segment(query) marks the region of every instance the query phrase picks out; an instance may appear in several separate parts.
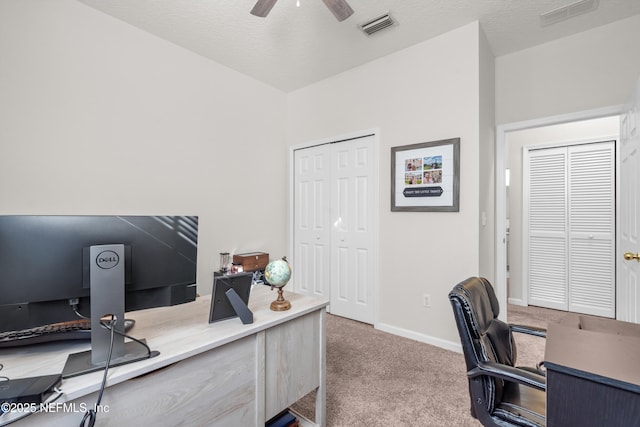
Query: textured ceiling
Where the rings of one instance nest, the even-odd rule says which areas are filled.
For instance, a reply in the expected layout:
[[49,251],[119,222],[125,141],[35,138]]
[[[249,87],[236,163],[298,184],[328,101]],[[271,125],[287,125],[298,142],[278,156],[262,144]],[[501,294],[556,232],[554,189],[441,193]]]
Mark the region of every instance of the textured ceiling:
[[[279,0],[266,19],[249,14],[256,0],[77,0],[128,23],[286,92],[294,90],[475,21],[479,21],[496,56],[502,55],[583,31],[640,13],[640,0],[600,0],[598,9],[547,27],[540,27],[540,14],[570,4],[575,0],[347,0],[356,13],[345,21],[338,22],[321,0],[300,0],[300,7],[296,7],[296,0]],[[358,25],[388,11],[398,24],[372,36],[365,36]]]

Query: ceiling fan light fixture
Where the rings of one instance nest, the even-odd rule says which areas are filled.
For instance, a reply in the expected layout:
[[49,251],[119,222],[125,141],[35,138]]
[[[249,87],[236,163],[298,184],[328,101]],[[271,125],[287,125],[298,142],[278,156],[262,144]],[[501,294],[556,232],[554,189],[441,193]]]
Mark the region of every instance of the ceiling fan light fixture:
[[332,12],[336,19],[341,22],[351,16],[354,12],[348,3],[344,0],[323,0],[328,9]]
[[[340,22],[351,16],[354,12],[346,0],[322,0],[336,18]],[[250,13],[255,16],[262,17],[266,17],[269,13],[277,1],[278,0],[257,0],[257,1]],[[297,0],[295,5],[300,6],[300,1]]]
[[387,12],[362,24],[360,24],[360,28],[369,36],[375,33],[391,26],[395,24],[395,19],[394,21],[389,12]]
[[271,10],[275,4],[277,0],[258,0],[254,6],[250,13],[255,16],[262,17],[266,17]]

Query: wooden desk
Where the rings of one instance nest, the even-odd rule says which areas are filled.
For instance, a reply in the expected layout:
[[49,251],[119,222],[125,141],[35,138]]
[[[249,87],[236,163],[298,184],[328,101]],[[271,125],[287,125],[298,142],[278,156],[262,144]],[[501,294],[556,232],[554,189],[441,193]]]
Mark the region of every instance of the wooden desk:
[[[254,324],[243,325],[238,318],[208,324],[210,296],[204,296],[189,304],[133,312],[126,316],[136,320],[136,324],[129,334],[137,338],[145,338],[151,349],[161,351],[158,357],[109,369],[107,385],[101,404],[105,412],[98,414],[96,426],[180,425],[223,426],[264,426],[265,422],[313,390],[317,390],[315,423],[303,419],[303,424],[325,426],[325,379],[326,371],[325,348],[325,307],[329,302],[285,291],[285,296],[292,304],[292,308],[284,312],[270,311],[269,305],[277,296],[268,286],[258,285],[252,289],[249,305],[254,314]],[[69,353],[87,350],[88,343],[66,343],[41,344],[33,347],[0,350],[0,361],[4,364],[3,375],[14,378],[60,373]],[[17,422],[15,426],[78,425],[84,414],[79,411],[83,406],[91,408],[95,405],[103,371],[63,380],[61,388],[65,393],[56,403],[59,412],[35,413]]]
[[561,322],[549,324],[545,352],[545,365],[547,369],[547,427],[562,426],[640,426],[640,325],[610,319],[589,317],[571,314]]

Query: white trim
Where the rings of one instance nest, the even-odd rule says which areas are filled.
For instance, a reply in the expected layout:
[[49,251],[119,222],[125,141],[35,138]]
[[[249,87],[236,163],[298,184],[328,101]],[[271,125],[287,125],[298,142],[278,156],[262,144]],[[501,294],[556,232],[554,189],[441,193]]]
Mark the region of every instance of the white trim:
[[[506,203],[505,166],[506,136],[508,132],[552,125],[619,115],[623,113],[623,104],[595,109],[572,113],[498,125],[496,129],[495,174],[495,234],[495,286],[500,306],[506,306],[507,302],[506,251]],[[507,310],[503,310],[499,317],[502,321],[506,321]]]
[[[292,261],[295,253],[294,242],[294,236],[295,228],[294,224],[295,212],[294,213],[295,205],[294,198],[295,190],[294,186],[295,168],[295,151],[315,146],[372,136],[374,141],[373,164],[374,205],[376,208],[373,212],[373,225],[372,229],[374,230],[372,254],[374,258],[373,264],[379,267],[379,249],[380,243],[379,238],[380,234],[379,229],[379,210],[380,203],[379,199],[380,189],[379,165],[380,161],[380,132],[379,128],[372,128],[353,132],[331,137],[318,139],[290,146],[289,149],[289,188],[288,209],[289,241],[289,251]],[[373,324],[375,328],[378,323],[379,315],[379,282],[380,270],[372,272],[371,282],[373,297]],[[295,278],[295,274],[292,282],[292,289],[296,291]]]
[[508,301],[509,304],[519,306],[527,306],[527,304],[521,299],[513,298],[509,298]]
[[[322,138],[305,142],[290,146],[291,162],[293,159],[293,152],[296,150],[307,148],[320,145],[333,143],[346,140],[361,138],[370,135],[374,135],[377,143],[379,139],[380,131],[378,128],[372,128],[359,131],[347,133],[331,137]],[[293,177],[292,170],[291,171],[290,177]]]
[[[618,225],[621,220],[621,176],[622,172],[621,167],[621,153],[622,125],[615,147],[615,187],[616,191],[615,204],[615,220],[616,228],[615,237],[616,271],[615,275],[616,285],[616,320],[628,321],[627,312],[627,306],[628,300],[621,298],[627,291],[627,283],[618,284],[618,279],[620,275],[618,255],[624,252],[621,248],[621,242]],[[623,112],[620,117],[621,126],[624,113]]]
[[602,136],[590,137],[582,139],[573,139],[562,141],[556,141],[544,144],[535,144],[523,146],[527,151],[533,151],[559,147],[569,147],[579,145],[597,144],[597,143],[613,141],[617,143],[619,137],[618,133],[614,135],[608,134]]
[[379,323],[375,328],[381,331],[420,342],[435,346],[440,348],[458,353],[462,353],[462,348],[461,343],[445,340],[402,328],[397,327],[383,323]]
[[[530,218],[527,203],[530,198],[529,190],[530,190],[529,180],[530,172],[530,163],[529,152],[526,147],[522,147],[521,160],[522,158],[521,171],[521,186],[520,190],[521,194],[521,245],[523,249],[521,252],[521,275],[520,279],[521,283],[521,299],[523,306],[527,306],[529,298],[529,288],[528,283],[529,277],[528,273],[529,269],[529,242],[528,244],[529,234],[529,224]],[[525,243],[525,238],[528,242]]]

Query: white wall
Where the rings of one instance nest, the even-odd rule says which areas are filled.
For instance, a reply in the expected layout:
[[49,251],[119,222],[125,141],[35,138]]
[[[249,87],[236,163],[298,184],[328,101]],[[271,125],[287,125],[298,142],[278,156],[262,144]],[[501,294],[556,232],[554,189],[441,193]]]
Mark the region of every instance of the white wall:
[[640,73],[640,14],[635,16],[565,38],[496,58],[496,123],[504,124],[622,104],[626,101]]
[[509,204],[510,231],[508,248],[510,269],[509,290],[509,298],[515,303],[519,303],[523,297],[522,290],[522,266],[523,228],[522,217],[523,213],[522,204],[523,178],[522,173],[523,147],[558,145],[564,145],[581,141],[597,139],[605,141],[618,134],[619,124],[619,117],[611,117],[524,130],[507,133],[508,161],[506,166],[510,169]]
[[[380,205],[379,210],[380,232],[379,270],[372,273],[378,275],[380,286],[379,326],[395,332],[414,334],[436,340],[459,341],[447,294],[456,283],[478,272],[478,239],[479,73],[479,25],[474,23],[431,40],[413,46],[289,94],[287,120],[287,141],[292,145],[373,128],[380,128]],[[460,213],[390,212],[390,147],[443,139],[461,137]],[[432,308],[424,308],[421,303],[424,292],[431,295]]]
[[480,57],[479,80],[479,105],[480,119],[479,136],[480,140],[479,161],[479,177],[478,181],[479,193],[479,270],[478,275],[487,278],[494,286],[498,286],[495,279],[495,159],[495,59],[484,34],[480,30],[479,49]]
[[219,267],[219,253],[264,250],[279,258],[286,253],[287,149],[285,142],[285,94],[72,0],[2,0],[0,8],[0,214],[188,214],[200,216],[198,279],[200,293],[210,293],[213,271]]

